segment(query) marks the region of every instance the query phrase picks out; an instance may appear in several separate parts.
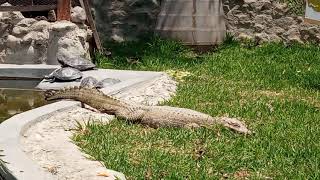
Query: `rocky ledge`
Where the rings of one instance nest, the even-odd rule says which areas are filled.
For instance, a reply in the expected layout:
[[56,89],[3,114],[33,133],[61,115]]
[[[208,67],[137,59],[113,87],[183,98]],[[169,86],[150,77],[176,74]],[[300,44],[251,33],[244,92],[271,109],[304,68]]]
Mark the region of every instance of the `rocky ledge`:
[[[57,64],[56,55],[62,55],[62,57],[79,56],[89,58],[89,41],[92,36],[91,30],[84,24],[86,17],[83,9],[79,7],[74,7],[72,10],[72,22],[66,21],[50,22],[44,18],[25,18],[21,12],[0,12],[0,63],[13,64]],[[1,6],[9,6],[10,4],[6,3]]]

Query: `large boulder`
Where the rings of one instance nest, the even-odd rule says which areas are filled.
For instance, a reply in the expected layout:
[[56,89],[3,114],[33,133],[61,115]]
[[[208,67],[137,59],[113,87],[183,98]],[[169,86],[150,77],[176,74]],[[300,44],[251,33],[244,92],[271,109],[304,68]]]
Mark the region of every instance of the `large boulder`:
[[91,31],[85,28],[81,29],[75,24],[67,21],[61,21],[53,24],[50,33],[48,51],[48,64],[57,64],[57,56],[68,59],[74,57],[79,57],[90,58],[89,49],[89,44],[86,42],[91,35]]
[[81,23],[81,24],[85,23],[86,19],[86,14],[84,9],[78,6],[77,6],[73,8],[72,7],[71,14],[71,21],[75,23]]

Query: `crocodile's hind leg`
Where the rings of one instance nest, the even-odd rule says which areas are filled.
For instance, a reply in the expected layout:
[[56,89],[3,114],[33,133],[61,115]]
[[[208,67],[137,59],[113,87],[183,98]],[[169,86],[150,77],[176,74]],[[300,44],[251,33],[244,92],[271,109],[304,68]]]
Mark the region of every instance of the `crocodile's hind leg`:
[[81,108],[83,108],[89,110],[93,112],[102,113],[100,111],[87,105],[86,104],[81,102],[81,106],[80,104]]

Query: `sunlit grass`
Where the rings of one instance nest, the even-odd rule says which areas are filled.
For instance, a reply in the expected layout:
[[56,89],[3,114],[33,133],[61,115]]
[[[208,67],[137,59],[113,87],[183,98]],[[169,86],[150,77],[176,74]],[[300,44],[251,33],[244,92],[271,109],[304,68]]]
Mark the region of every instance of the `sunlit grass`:
[[184,76],[178,76],[179,84],[177,95],[165,104],[194,109],[215,116],[225,115],[240,118],[248,124],[255,134],[247,137],[238,134],[218,126],[207,129],[192,130],[163,128],[159,129],[153,129],[114,120],[110,125],[90,124],[85,131],[80,130],[74,137],[75,142],[86,152],[98,160],[104,162],[107,167],[122,172],[131,179],[195,179],[218,179],[222,177],[236,178],[245,177],[261,179],[267,178],[282,179],[320,179],[319,163],[320,155],[320,114],[319,110],[320,102],[319,92],[320,86],[320,48],[312,45],[295,45],[287,47],[280,44],[267,44],[260,47],[245,48],[235,42],[230,42],[220,47],[211,53],[199,55],[175,42],[152,38],[142,42],[119,44],[105,44],[113,51],[113,59],[107,59],[100,57],[98,62],[100,67],[107,68],[164,71],[171,72],[177,79],[177,74],[188,74]]

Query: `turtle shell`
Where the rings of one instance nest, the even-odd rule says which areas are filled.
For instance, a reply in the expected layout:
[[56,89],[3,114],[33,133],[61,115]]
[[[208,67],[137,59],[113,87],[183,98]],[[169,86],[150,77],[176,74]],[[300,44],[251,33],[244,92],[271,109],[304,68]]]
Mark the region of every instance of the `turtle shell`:
[[100,81],[97,83],[96,87],[101,88],[115,84],[122,82],[118,79],[108,78],[107,78],[105,79],[104,79]]
[[68,67],[63,67],[65,68],[60,68],[51,73],[50,75],[45,78],[47,79],[51,79],[63,81],[71,81],[76,80],[82,78],[82,73],[78,70],[74,68]]
[[98,85],[98,80],[95,78],[91,76],[89,76],[87,77],[82,79],[80,85],[80,87],[92,88],[96,88],[97,83]]
[[58,58],[58,61],[62,66],[67,67],[72,67],[77,69],[81,71],[83,71],[93,69],[97,66],[90,61],[90,60],[80,57],[75,57],[73,58],[67,58],[69,59],[63,58]]

